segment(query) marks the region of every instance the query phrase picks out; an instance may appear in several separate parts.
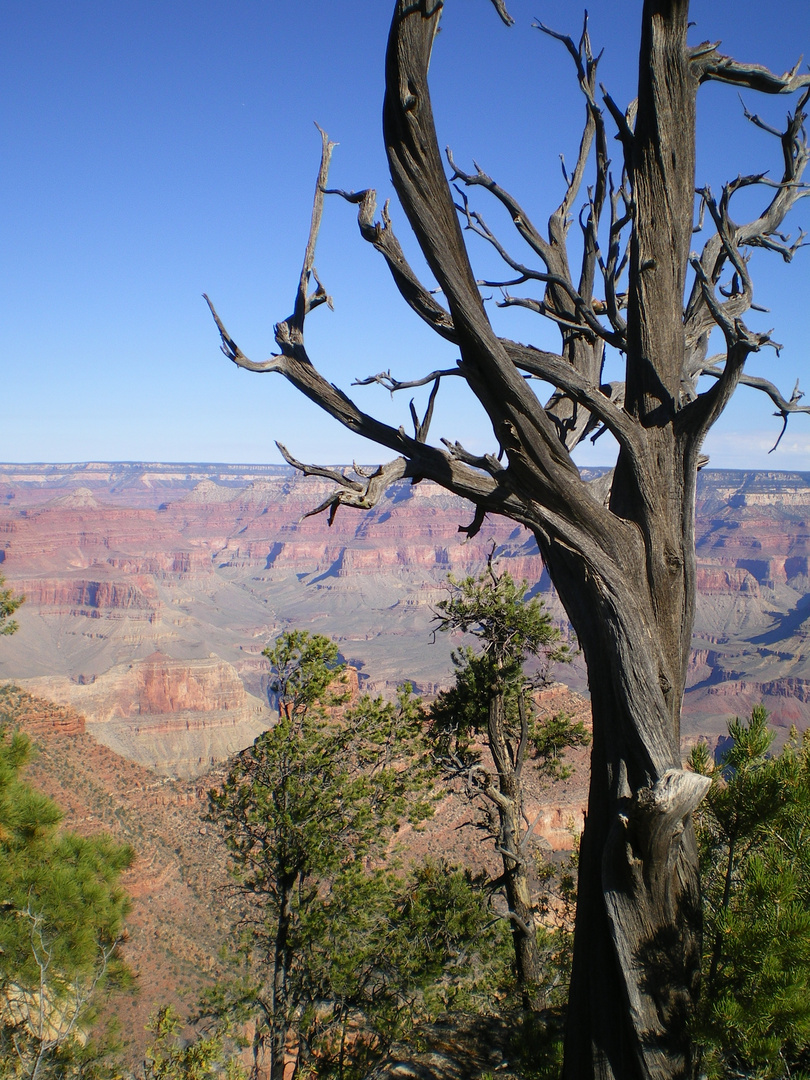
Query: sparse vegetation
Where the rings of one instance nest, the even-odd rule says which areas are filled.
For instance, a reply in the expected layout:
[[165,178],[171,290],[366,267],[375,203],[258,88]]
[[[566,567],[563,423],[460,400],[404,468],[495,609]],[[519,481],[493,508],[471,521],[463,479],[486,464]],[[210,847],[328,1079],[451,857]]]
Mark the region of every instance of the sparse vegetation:
[[[35,789],[46,793],[65,810],[65,821],[71,827],[93,835],[101,828],[134,847],[138,858],[124,880],[136,886],[132,923],[123,949],[127,961],[139,978],[132,988],[116,996],[104,1007],[100,1021],[112,1012],[120,1018],[122,1047],[117,1059],[119,1072],[129,1078],[138,1074],[148,1040],[145,1026],[155,1003],[173,1005],[185,1015],[196,1004],[202,988],[226,969],[218,954],[231,921],[232,902],[222,890],[227,880],[224,845],[217,831],[203,823],[204,801],[193,786],[165,783],[142,768],[123,759],[80,732],[81,720],[73,710],[40,700],[13,686],[0,686],[0,723],[21,727],[33,742],[23,778]],[[123,823],[112,813],[116,807],[126,809]],[[186,886],[179,881],[179,864],[183,866]],[[143,835],[141,842],[135,838],[138,824]],[[89,1080],[88,1063],[81,1065]],[[198,903],[194,892],[205,898]]]
[[155,1037],[146,1052],[142,1075],[138,1080],[247,1080],[247,1072],[229,1047],[221,1033],[203,1034],[191,1040],[182,1038],[182,1020],[171,1006],[161,1006],[153,1013],[148,1028]]
[[50,799],[31,788],[20,775],[28,759],[31,744],[23,734],[0,729],[0,1075],[15,1080],[43,1080],[48,1077],[106,1076],[105,1051],[88,1038],[105,991],[125,985],[129,975],[119,954],[129,902],[118,881],[133,857],[133,851],[102,834],[88,839],[60,829],[61,811]]
[[14,613],[25,601],[25,595],[15,594],[11,588],[2,588],[5,584],[5,577],[0,573],[0,635],[10,635],[16,632],[19,627],[17,621],[10,618]]
[[271,1078],[281,1078],[291,1042],[299,1062],[327,1075],[353,1077],[401,1031],[403,1023],[461,995],[473,996],[482,990],[482,974],[492,968],[496,935],[481,886],[459,870],[434,864],[397,874],[391,861],[390,842],[403,823],[417,824],[431,814],[433,764],[425,741],[423,708],[406,684],[394,703],[365,696],[333,715],[335,704],[345,704],[344,672],[334,643],[321,636],[294,631],[282,635],[268,653],[279,703],[279,722],[236,759],[223,786],[211,794],[212,817],[225,828],[238,888],[246,901],[242,947],[246,965],[245,981],[221,991],[214,1009],[250,1017],[255,1024],[254,1055],[257,1062],[267,1059]]
[[[530,748],[539,749],[545,771],[550,775],[561,774],[560,756],[564,748],[589,738],[582,725],[574,725],[561,716],[541,723],[534,715],[531,691],[544,681],[549,663],[569,661],[571,654],[538,598],[527,599],[527,582],[516,583],[507,571],[497,574],[490,558],[486,572],[478,578],[449,579],[451,596],[438,604],[437,627],[440,632],[461,631],[478,639],[479,649],[464,646],[451,654],[456,670],[455,685],[439,695],[431,710],[432,729],[447,777],[463,778],[470,797],[486,803],[488,832],[502,858],[503,874],[499,884],[504,891],[514,947],[517,978],[525,1010],[547,1008],[544,966],[538,941],[528,842],[533,827],[526,816],[523,789],[523,767]],[[531,677],[525,668],[529,658],[541,661],[540,671]],[[481,760],[481,741],[491,757],[494,770]]]

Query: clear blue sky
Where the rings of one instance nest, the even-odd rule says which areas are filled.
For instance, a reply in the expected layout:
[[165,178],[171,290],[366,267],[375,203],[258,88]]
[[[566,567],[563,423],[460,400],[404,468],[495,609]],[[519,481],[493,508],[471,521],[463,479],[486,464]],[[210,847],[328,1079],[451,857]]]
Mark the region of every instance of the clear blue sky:
[[[277,462],[276,437],[305,461],[379,461],[378,450],[344,433],[278,378],[239,371],[224,358],[200,293],[208,291],[242,350],[259,360],[274,350],[272,323],[289,314],[306,237],[319,145],[315,120],[338,142],[331,182],[346,188],[378,187],[381,201],[391,193],[380,135],[383,52],[392,3],[383,0],[62,0],[5,0],[0,53],[2,168],[0,179],[3,434],[0,461],[139,460]],[[534,18],[577,36],[582,12],[568,0],[511,0],[516,27],[504,28],[487,0],[449,0],[431,71],[441,143],[450,143],[460,163],[478,161],[542,221],[562,195],[559,154],[574,158],[583,110],[563,48],[530,27]],[[327,377],[348,390],[353,378],[388,368],[407,377],[453,361],[453,351],[426,331],[398,301],[379,256],[359,239],[350,206],[328,200],[317,265],[337,310],[319,309],[307,325],[311,356]],[[722,39],[725,51],[784,70],[810,49],[810,4],[803,0],[762,4],[753,0],[701,0],[692,4],[693,40]],[[810,391],[807,321],[810,249],[787,268],[775,257],[755,259],[756,300],[773,311],[752,323],[786,345],[779,361],[770,350],[751,363],[789,392],[798,375]],[[780,426],[767,399],[743,391],[708,446],[714,466],[810,469],[810,418],[794,418],[779,452],[766,456]],[[702,91],[698,179],[715,187],[740,172],[779,170],[779,145],[744,122],[735,92],[713,85]],[[640,1],[589,3],[593,44],[605,48],[601,77],[622,104],[633,96]],[[491,449],[485,423],[470,402],[447,394],[434,423],[434,434],[458,439],[473,450]],[[383,390],[354,390],[362,406],[407,424],[407,398],[391,403]],[[554,346],[555,334],[526,314],[500,325],[512,337]],[[746,105],[781,124],[788,101],[747,96]],[[791,224],[810,228],[810,198]],[[394,223],[403,242],[408,230],[396,207]],[[496,223],[498,215],[481,199],[479,208]]]

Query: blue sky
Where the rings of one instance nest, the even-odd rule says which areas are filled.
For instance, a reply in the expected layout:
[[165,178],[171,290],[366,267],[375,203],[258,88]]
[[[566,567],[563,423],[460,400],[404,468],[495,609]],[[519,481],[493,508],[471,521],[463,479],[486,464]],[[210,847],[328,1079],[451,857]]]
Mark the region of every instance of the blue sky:
[[[377,449],[343,432],[276,376],[240,372],[223,358],[201,294],[208,291],[236,341],[256,360],[273,352],[272,323],[289,314],[306,237],[319,149],[315,120],[337,141],[331,182],[343,188],[377,187],[381,203],[391,193],[380,133],[383,51],[392,4],[381,0],[227,0],[5,0],[0,51],[2,171],[0,178],[0,301],[3,311],[3,438],[0,461],[126,460],[276,462],[276,438],[304,461],[379,461]],[[578,7],[562,0],[511,0],[516,27],[503,28],[487,0],[449,0],[431,71],[439,136],[467,166],[474,157],[542,222],[562,195],[559,155],[575,156],[583,110],[565,51],[530,26],[535,17],[576,37],[582,18]],[[379,257],[358,238],[352,207],[329,199],[316,264],[336,307],[315,312],[306,328],[310,354],[326,376],[346,389],[358,377],[388,368],[405,378],[454,361],[453,350],[428,333],[399,302]],[[803,0],[762,5],[751,0],[701,0],[692,5],[693,40],[722,39],[724,51],[783,70],[810,50],[810,6]],[[772,312],[750,321],[786,345],[779,360],[769,351],[752,359],[751,370],[766,374],[789,393],[797,377],[810,389],[810,361],[805,331],[810,265],[810,249],[786,267],[775,257],[754,259],[756,298]],[[716,467],[810,469],[810,418],[795,417],[777,454],[766,455],[780,428],[768,400],[742,391],[706,447]],[[737,173],[780,168],[777,142],[746,124],[735,91],[711,85],[700,93],[698,181],[718,187]],[[589,3],[594,46],[605,48],[601,76],[620,103],[633,97],[640,2]],[[484,418],[462,394],[443,394],[432,430],[478,451],[492,449]],[[555,332],[524,313],[497,323],[510,336],[553,348]],[[392,402],[379,387],[353,391],[362,407],[407,424],[407,397]],[[745,96],[748,107],[781,124],[788,101]],[[401,212],[393,208],[394,228],[418,265]],[[810,229],[810,198],[790,223]],[[608,447],[598,445],[583,462],[607,461]],[[478,208],[497,225],[498,214],[482,199]],[[482,269],[490,256],[474,246]]]

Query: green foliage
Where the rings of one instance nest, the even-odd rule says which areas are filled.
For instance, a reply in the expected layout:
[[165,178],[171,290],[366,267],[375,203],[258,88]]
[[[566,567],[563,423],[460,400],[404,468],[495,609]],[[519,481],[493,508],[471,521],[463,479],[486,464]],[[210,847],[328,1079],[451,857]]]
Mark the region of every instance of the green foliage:
[[[534,717],[531,691],[545,680],[550,662],[568,662],[572,656],[538,599],[526,597],[526,583],[516,584],[507,572],[496,577],[491,564],[480,578],[451,579],[452,596],[440,605],[439,629],[465,631],[478,639],[478,647],[464,646],[452,654],[456,672],[454,687],[440,695],[432,710],[433,729],[449,775],[463,772],[468,793],[481,796],[495,808],[485,818],[503,856],[504,873],[500,881],[510,913],[519,927],[531,926],[524,938],[512,928],[516,989],[522,1004],[522,1016],[515,1033],[514,1057],[521,1062],[521,1075],[540,1078],[559,1075],[563,1028],[572,960],[574,911],[576,899],[576,853],[563,864],[538,858],[530,876],[523,855],[525,824],[522,806],[522,764],[528,752],[533,755],[538,773],[553,782],[571,775],[563,757],[567,748],[587,745],[591,738],[584,725],[563,712],[550,717]],[[487,746],[495,766],[496,778],[481,763],[480,745]],[[535,677],[527,675],[526,664],[535,657],[542,661]]]
[[102,990],[124,985],[128,974],[117,953],[129,902],[119,883],[120,874],[132,862],[133,852],[103,835],[87,838],[59,830],[61,812],[49,798],[35,791],[20,778],[31,751],[25,735],[0,729],[0,1077],[105,1076],[95,1048],[86,1046],[86,1031],[95,1018]]
[[0,635],[10,635],[18,631],[18,623],[10,617],[25,602],[25,596],[16,594],[9,588],[3,588],[5,581],[4,575],[0,574]]
[[300,943],[309,986],[307,996],[311,1004],[302,1031],[308,1046],[312,1068],[319,1076],[362,1077],[393,1039],[405,1037],[418,1022],[451,1010],[490,1009],[509,976],[509,942],[505,924],[493,919],[483,881],[442,861],[429,861],[402,874],[386,867],[367,872],[360,864],[345,870],[333,881],[323,900],[302,913]]
[[573,771],[564,761],[563,756],[567,749],[590,745],[591,737],[582,720],[575,721],[569,713],[562,711],[549,717],[535,718],[529,730],[529,740],[533,750],[538,770],[542,775],[553,781],[568,779]]
[[430,800],[423,797],[432,767],[422,742],[422,706],[406,685],[394,703],[366,696],[339,718],[327,716],[322,708],[292,711],[237,758],[222,788],[211,793],[211,814],[224,825],[237,879],[242,889],[277,906],[290,881],[304,896],[317,893],[319,881],[360,858],[380,850],[404,816],[418,821],[429,812]]
[[551,659],[560,662],[571,656],[567,645],[559,645],[560,634],[552,625],[551,618],[538,598],[527,598],[527,582],[516,583],[507,571],[496,576],[490,559],[487,572],[475,578],[469,576],[459,580],[450,575],[448,580],[452,588],[451,597],[438,603],[438,630],[459,629],[476,637],[482,642],[482,650],[499,669],[519,667],[529,655],[540,655],[545,649],[551,649]]
[[[261,1057],[265,1035],[270,1045],[272,1076],[279,1074],[279,1058],[289,1031],[295,1031],[301,1060],[348,1078],[396,1032],[399,1015],[444,994],[448,1001],[461,983],[462,956],[479,955],[477,949],[461,948],[453,918],[463,923],[460,898],[435,917],[429,933],[425,915],[417,927],[415,918],[429,907],[426,896],[439,888],[435,872],[424,870],[422,878],[394,873],[388,862],[392,840],[405,821],[417,826],[432,811],[434,766],[424,736],[424,709],[406,684],[392,703],[366,696],[343,710],[332,709],[342,671],[334,644],[322,637],[294,631],[284,635],[267,651],[280,704],[279,722],[236,759],[223,786],[210,795],[211,816],[224,827],[236,882],[246,902],[243,945],[245,979],[217,992],[211,1004],[215,1011],[260,1018],[254,1050]],[[474,884],[445,868],[441,888],[456,888],[471,910],[485,911],[486,903],[466,895]],[[477,922],[482,942],[491,941],[482,916]],[[421,897],[419,907],[408,902],[405,890]]]
[[233,1055],[227,1053],[223,1034],[200,1035],[188,1043],[180,1037],[182,1025],[181,1019],[171,1006],[162,1006],[150,1018],[148,1028],[155,1037],[145,1056],[143,1080],[247,1080],[247,1072]]
[[[532,747],[542,773],[553,780],[566,778],[570,773],[560,757],[568,746],[587,745],[591,738],[582,724],[561,713],[543,720],[532,717],[529,691],[545,681],[550,664],[571,662],[572,654],[539,598],[527,598],[527,582],[516,583],[507,571],[496,576],[490,559],[487,572],[477,578],[469,577],[459,580],[450,575],[451,596],[438,604],[437,624],[439,632],[462,631],[479,639],[478,649],[465,645],[451,653],[456,672],[453,687],[440,693],[431,708],[432,731],[440,754],[468,768],[480,759],[473,740],[478,736],[490,739],[491,704],[495,698],[500,702],[497,738],[513,742],[512,757],[516,765],[525,721],[527,740],[522,752]],[[541,660],[540,670],[530,677],[525,666],[531,658]]]
[[345,683],[345,664],[339,661],[337,645],[324,635],[311,635],[308,631],[293,630],[280,635],[274,644],[263,650],[263,655],[270,660],[272,675],[271,690],[278,695],[280,713],[289,717],[311,713],[322,714],[325,707],[341,704],[347,700],[348,695],[337,691],[335,684]]
[[[541,719],[534,717],[531,690],[546,680],[548,663],[571,660],[571,654],[538,598],[528,598],[526,582],[516,583],[507,571],[497,576],[489,559],[487,573],[459,581],[450,576],[451,596],[439,604],[438,630],[466,632],[479,640],[477,649],[467,645],[451,654],[456,670],[454,686],[440,694],[431,709],[432,733],[447,779],[462,778],[468,796],[480,800],[483,828],[495,842],[503,863],[503,873],[496,886],[505,896],[513,942],[516,979],[525,1011],[539,1012],[548,1008],[549,965],[570,929],[554,931],[537,926],[538,908],[545,904],[545,916],[551,913],[548,896],[558,869],[540,861],[532,878],[525,856],[527,823],[523,803],[523,767],[530,748],[534,750],[540,773],[553,780],[565,778],[571,772],[561,759],[566,747],[586,744],[590,738],[582,723],[575,723],[567,714]],[[540,671],[531,677],[525,669],[530,658],[541,659]],[[482,759],[482,746],[489,752],[491,763]]]
[[469,749],[471,735],[487,730],[490,701],[495,696],[503,697],[506,728],[511,733],[520,730],[519,703],[526,689],[544,678],[545,670],[531,680],[524,670],[529,658],[541,658],[544,664],[570,661],[571,653],[539,598],[527,598],[527,581],[516,583],[507,571],[496,576],[490,560],[487,572],[477,578],[469,577],[459,580],[450,575],[451,596],[437,604],[437,628],[439,632],[461,631],[479,639],[479,649],[466,646],[453,652],[452,659],[456,670],[455,685],[449,690],[441,693],[432,707],[431,715],[437,732],[453,739],[457,749]]
[[704,1047],[703,1066],[708,1077],[737,1076],[764,1078],[796,1076],[810,1065],[810,770],[810,742],[792,740],[779,755],[770,754],[775,733],[768,727],[766,710],[758,705],[747,722],[737,718],[729,723],[730,746],[715,765],[704,744],[695,748],[690,759],[691,767],[712,779],[711,790],[695,815],[703,875],[705,977],[697,1034]]

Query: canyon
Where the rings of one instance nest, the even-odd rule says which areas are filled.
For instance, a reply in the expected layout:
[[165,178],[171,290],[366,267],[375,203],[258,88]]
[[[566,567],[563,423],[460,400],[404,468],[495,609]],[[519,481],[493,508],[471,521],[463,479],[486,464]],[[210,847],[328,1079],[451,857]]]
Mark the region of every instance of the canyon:
[[[30,783],[56,801],[63,812],[64,826],[84,836],[105,833],[135,849],[135,860],[122,879],[132,904],[122,945],[123,956],[134,977],[133,987],[108,1001],[104,1016],[116,1016],[125,1043],[128,1063],[139,1066],[150,1038],[145,1026],[156,1005],[170,1003],[186,1012],[193,1008],[203,988],[226,972],[219,952],[235,920],[223,837],[206,819],[207,787],[203,783],[168,779],[118,756],[87,733],[84,718],[68,706],[59,706],[10,686],[0,687],[0,726],[8,722],[30,736],[34,750],[25,776]],[[208,787],[217,779],[209,773]]]
[[[36,743],[29,779],[64,808],[66,826],[87,834],[103,830],[133,845],[138,855],[124,882],[134,901],[124,951],[141,991],[110,1003],[130,1038],[131,1061],[140,1061],[148,1036],[143,1027],[156,1001],[192,1008],[202,988],[225,972],[219,950],[237,916],[227,876],[224,838],[207,818],[207,793],[224,778],[228,756],[251,743],[275,716],[264,649],[281,631],[295,626],[333,636],[351,669],[353,691],[387,695],[406,678],[428,698],[452,680],[451,651],[463,638],[432,634],[435,604],[447,594],[447,575],[479,574],[493,549],[499,566],[530,582],[568,638],[572,635],[531,536],[508,521],[489,518],[477,537],[466,542],[458,528],[472,520],[472,507],[429,483],[397,486],[369,513],[341,510],[330,529],[324,516],[304,516],[326,498],[332,486],[281,467],[89,463],[77,465],[0,465],[0,574],[27,599],[18,613],[19,631],[0,644],[0,717],[20,726]],[[763,700],[784,741],[791,726],[810,727],[810,474],[706,471],[699,476],[697,505],[698,607],[683,728],[684,751],[700,737],[720,745],[728,718]],[[588,774],[588,749],[571,752],[572,774],[552,788],[529,763],[525,777],[525,808],[534,852],[548,858],[568,848],[582,825]],[[410,859],[438,851],[454,861],[497,877],[500,862],[492,845],[481,843],[475,812],[461,790],[449,789],[422,832],[403,827],[398,838]],[[536,700],[541,716],[563,711],[589,722],[582,660],[550,672],[553,681]]]
[[[194,780],[170,778],[118,755],[94,738],[85,717],[69,706],[57,705],[8,684],[0,687],[0,732],[6,724],[24,731],[34,745],[26,776],[32,785],[55,800],[63,812],[63,826],[86,836],[103,832],[133,847],[136,858],[121,880],[132,902],[121,950],[135,980],[131,989],[115,994],[105,1003],[104,1017],[117,1019],[125,1042],[125,1059],[132,1068],[140,1067],[151,1038],[146,1025],[157,1005],[173,1004],[185,1017],[196,1012],[202,992],[216,981],[238,973],[221,949],[242,924],[245,913],[228,872],[227,840],[219,824],[208,817],[208,793],[226,779],[227,764],[212,766]],[[446,783],[432,817],[418,829],[405,824],[391,837],[390,853],[405,863],[437,856],[495,880],[503,867],[493,842],[482,839],[480,811],[468,799],[462,782]],[[525,809],[533,827],[526,843],[533,855],[553,860],[555,851],[570,850],[573,832],[580,831],[588,773],[586,748],[578,748],[565,757],[573,772],[554,786],[529,761],[524,773]],[[587,722],[588,703],[559,684],[544,691],[538,698],[538,714],[547,716],[563,709]],[[350,677],[349,688],[355,700],[360,689]]]
[[[330,635],[358,674],[361,689],[386,694],[405,679],[430,697],[453,678],[450,652],[462,639],[432,634],[435,603],[447,594],[447,575],[479,574],[493,549],[500,565],[531,584],[568,637],[572,635],[531,536],[508,520],[490,517],[472,541],[458,530],[474,516],[470,505],[428,482],[396,485],[367,513],[341,509],[330,528],[325,515],[305,516],[333,490],[327,479],[304,477],[283,466],[98,462],[72,465],[0,464],[0,573],[28,599],[18,614],[20,629],[0,650],[0,679],[81,711],[94,740],[166,776],[194,777],[249,743],[273,718],[264,648],[280,631],[294,626]],[[705,470],[699,476],[697,503],[698,605],[689,688],[684,709],[684,741],[722,738],[728,718],[763,700],[783,739],[792,725],[805,729],[810,721],[810,474]],[[553,674],[579,692],[587,690],[583,666],[578,662]]]

